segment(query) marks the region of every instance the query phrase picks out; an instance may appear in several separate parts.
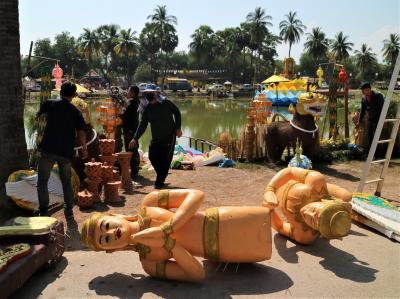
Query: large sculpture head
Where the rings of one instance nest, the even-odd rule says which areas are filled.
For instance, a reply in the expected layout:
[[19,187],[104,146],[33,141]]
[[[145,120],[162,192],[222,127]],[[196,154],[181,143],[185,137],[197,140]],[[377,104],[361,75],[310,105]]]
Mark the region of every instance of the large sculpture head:
[[324,113],[327,105],[327,102],[326,97],[317,93],[307,92],[300,95],[297,102],[296,108],[295,108],[297,112],[301,115],[323,116]]
[[139,229],[137,218],[135,217],[119,215],[108,215],[99,213],[95,213],[85,220],[81,233],[81,241],[91,249],[97,251],[104,250],[109,251],[125,249],[131,245],[131,238]]

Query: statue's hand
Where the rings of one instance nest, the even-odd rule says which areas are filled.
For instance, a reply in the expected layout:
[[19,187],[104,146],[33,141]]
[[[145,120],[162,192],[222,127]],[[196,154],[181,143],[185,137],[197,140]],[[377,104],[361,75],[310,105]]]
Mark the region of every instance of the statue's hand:
[[160,248],[164,245],[165,241],[165,235],[163,231],[162,231],[160,227],[152,227],[139,232],[133,235],[132,241],[135,243],[138,243],[152,247],[159,248]]
[[279,205],[279,203],[277,197],[275,193],[271,191],[266,191],[264,195],[263,206],[268,207],[268,208],[273,209]]

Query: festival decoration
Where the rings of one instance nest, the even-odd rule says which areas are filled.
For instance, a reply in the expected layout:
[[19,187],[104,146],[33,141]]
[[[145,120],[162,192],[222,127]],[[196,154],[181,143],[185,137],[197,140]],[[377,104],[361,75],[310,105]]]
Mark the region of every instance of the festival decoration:
[[289,112],[293,114],[293,118],[289,121],[282,122],[274,121],[267,125],[266,143],[268,158],[273,161],[280,161],[285,148],[290,147],[294,148],[297,140],[301,142],[305,154],[312,160],[318,160],[320,152],[319,141],[319,129],[314,119],[324,114],[326,103],[326,98],[322,95],[309,92],[301,95],[296,106],[289,106]]
[[52,74],[56,81],[55,86],[56,89],[60,89],[62,84],[62,81],[63,71],[57,62],[52,71]]
[[103,129],[104,132],[107,137],[108,138],[112,138],[114,137],[115,127],[121,124],[123,122],[122,121],[119,116],[121,113],[120,109],[116,106],[113,100],[114,99],[106,99],[102,105],[97,107],[95,111],[99,112],[99,116],[97,119],[97,123],[101,125],[102,125]]

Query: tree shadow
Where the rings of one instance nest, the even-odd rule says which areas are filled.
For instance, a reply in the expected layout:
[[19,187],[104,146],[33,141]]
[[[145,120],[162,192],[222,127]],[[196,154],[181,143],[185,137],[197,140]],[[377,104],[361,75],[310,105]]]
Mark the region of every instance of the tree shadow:
[[[298,263],[298,252],[303,252],[322,258],[323,260],[319,262],[323,268],[332,272],[338,277],[356,282],[360,282],[364,283],[373,281],[376,279],[375,274],[380,271],[374,268],[366,267],[370,264],[359,260],[353,255],[349,253],[332,246],[329,242],[329,240],[319,239],[311,245],[302,245],[294,242],[278,234],[275,234],[274,241],[275,246],[280,256],[288,263]],[[295,244],[295,246],[288,248],[286,243],[289,242]]]
[[329,167],[329,165],[324,164],[320,163],[322,164],[313,164],[313,170],[319,171],[325,175],[330,176],[337,178],[343,179],[344,180],[348,180],[354,182],[361,180],[359,179],[361,178],[351,175],[351,174],[339,171],[336,169]]
[[62,256],[58,262],[49,266],[45,266],[40,269],[20,288],[9,297],[11,299],[34,298],[38,298],[46,287],[60,277],[63,272],[68,264],[68,260]]
[[162,280],[139,274],[133,274],[129,275],[117,273],[97,277],[89,282],[89,289],[94,290],[97,295],[106,295],[121,298],[140,298],[147,293],[152,293],[163,298],[230,298],[235,295],[264,295],[273,293],[288,289],[294,284],[288,275],[279,270],[259,264],[240,264],[236,273],[236,264],[229,264],[231,269],[224,272],[216,271],[217,265],[205,261],[205,267],[208,277],[204,282],[199,284],[175,281]]

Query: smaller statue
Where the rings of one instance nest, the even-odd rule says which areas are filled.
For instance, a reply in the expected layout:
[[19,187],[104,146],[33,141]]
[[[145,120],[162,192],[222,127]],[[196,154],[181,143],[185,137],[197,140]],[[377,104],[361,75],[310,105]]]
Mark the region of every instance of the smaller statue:
[[296,152],[295,157],[292,158],[288,165],[288,167],[299,167],[305,169],[311,169],[312,167],[312,163],[310,159],[304,155],[302,155],[302,148],[300,144],[298,139],[297,138],[296,145]]
[[269,209],[262,207],[229,207],[209,208],[202,212],[197,212],[204,198],[204,193],[198,190],[185,190],[167,190],[155,191],[145,196],[139,214],[134,216],[110,215],[96,213],[86,220],[82,228],[82,241],[93,250],[105,250],[109,252],[117,250],[133,250],[139,252],[140,260],[144,269],[149,275],[160,278],[189,281],[202,281],[205,275],[202,265],[194,256],[206,258],[213,261],[226,262],[256,262],[269,259],[271,255],[271,231]]
[[324,72],[321,66],[319,66],[316,72],[316,73],[318,77],[318,86],[321,87],[322,85],[323,80]]
[[278,172],[272,179],[268,185],[264,195],[263,206],[273,209],[271,212],[272,227],[281,234],[302,244],[310,244],[320,235],[326,238],[331,239],[339,238],[345,236],[349,232],[351,224],[351,206],[350,202],[352,197],[351,193],[340,187],[326,182],[323,175],[317,171],[307,170],[296,167],[288,167]]

